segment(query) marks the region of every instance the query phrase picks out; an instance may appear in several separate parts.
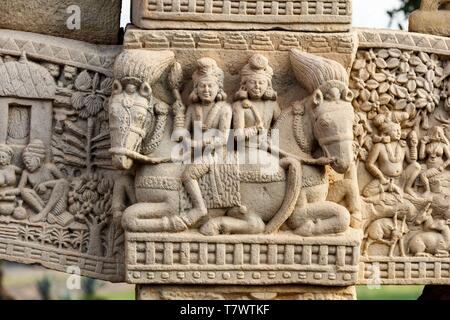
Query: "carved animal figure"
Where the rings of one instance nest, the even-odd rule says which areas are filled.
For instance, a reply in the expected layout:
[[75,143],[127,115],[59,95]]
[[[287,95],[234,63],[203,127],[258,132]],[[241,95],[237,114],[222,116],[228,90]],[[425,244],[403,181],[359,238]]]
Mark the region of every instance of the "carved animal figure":
[[[297,52],[293,53],[292,60],[300,79],[312,94],[302,102],[304,117],[297,117],[299,110],[293,108],[287,111],[284,119],[276,126],[280,131],[281,149],[296,151],[292,153],[283,152],[284,158],[279,162],[268,153],[260,151],[271,164],[277,163],[277,169],[270,174],[252,165],[241,164],[214,171],[214,183],[209,181],[203,191],[208,195],[208,216],[198,220],[186,215],[184,193],[181,180],[185,167],[179,163],[172,163],[171,154],[179,145],[171,139],[177,115],[152,95],[150,85],[174,62],[173,52],[163,51],[158,52],[129,50],[117,58],[115,68],[115,88],[109,107],[113,161],[117,169],[128,170],[136,165],[135,187],[137,203],[125,210],[122,221],[123,227],[130,232],[179,232],[198,227],[203,234],[212,235],[220,233],[243,234],[274,233],[286,222],[298,235],[307,236],[341,233],[349,227],[350,215],[346,208],[336,203],[326,201],[329,186],[325,173],[323,156],[335,159],[331,165],[338,173],[346,173],[353,162],[353,137],[352,130],[354,113],[351,105],[352,93],[347,87],[348,75],[342,66],[333,61]],[[302,143],[318,155],[316,160],[302,150],[297,141]],[[222,201],[220,197],[231,189],[235,190],[235,198]],[[299,160],[308,164],[315,164],[320,166],[301,166]],[[295,119],[297,130],[292,133],[292,123]],[[300,127],[305,127],[306,131],[302,133]]]
[[437,231],[422,232],[412,237],[408,244],[409,252],[415,256],[420,257],[426,257],[432,255],[439,257],[448,257],[450,248],[450,229],[448,220],[439,220],[434,222],[431,228]]
[[384,218],[376,220],[370,224],[366,231],[364,236],[366,240],[363,250],[363,255],[368,255],[368,251],[370,246],[375,243],[380,243],[388,245],[390,247],[389,256],[392,257],[394,256],[394,251],[397,244],[399,244],[399,248],[401,256],[406,256],[403,238],[409,231],[409,229],[406,223],[406,215],[401,222],[401,227],[399,226],[399,222],[397,214],[392,218]]

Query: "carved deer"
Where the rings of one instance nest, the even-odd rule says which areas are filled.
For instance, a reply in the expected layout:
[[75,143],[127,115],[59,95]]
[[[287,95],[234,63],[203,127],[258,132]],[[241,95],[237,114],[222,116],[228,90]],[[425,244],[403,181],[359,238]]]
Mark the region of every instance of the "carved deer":
[[414,236],[409,242],[409,252],[414,255],[418,257],[426,257],[432,255],[439,257],[446,257],[450,256],[449,252],[450,248],[450,220],[439,220],[434,222],[431,228],[437,231],[422,232]]
[[371,245],[375,243],[381,243],[390,246],[389,257],[393,257],[395,248],[398,243],[401,256],[406,256],[403,238],[409,231],[406,221],[406,215],[403,219],[400,227],[399,224],[398,215],[397,212],[393,218],[384,218],[376,220],[370,224],[366,231],[365,236],[366,241],[363,250],[363,255],[368,255],[368,250]]

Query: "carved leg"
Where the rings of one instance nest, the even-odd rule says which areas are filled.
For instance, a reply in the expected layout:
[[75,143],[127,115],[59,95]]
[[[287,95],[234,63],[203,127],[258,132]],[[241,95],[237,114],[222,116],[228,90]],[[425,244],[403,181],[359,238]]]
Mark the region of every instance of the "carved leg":
[[330,185],[330,187],[327,199],[329,201],[337,203],[340,203],[344,201],[351,215],[351,219],[350,224],[352,228],[359,229],[362,227],[363,221],[361,205],[361,201],[358,188],[356,184],[352,180],[344,179],[345,180],[338,181]]
[[350,227],[350,214],[346,208],[333,202],[324,201],[322,202],[310,203],[295,210],[293,215],[288,221],[288,225],[293,229],[296,234],[303,236],[312,236],[327,235],[345,232]]
[[227,216],[214,218],[209,221],[203,225],[200,229],[201,233],[208,236],[212,236],[220,234],[259,234],[264,232],[265,225],[262,219],[257,215],[248,211],[248,209],[244,207],[234,208],[229,211]]
[[52,193],[48,202],[44,209],[38,214],[29,218],[31,222],[38,222],[46,220],[48,215],[54,208],[61,199],[67,198],[70,186],[68,182],[63,179],[53,181],[55,182],[48,186],[52,189]]
[[421,167],[419,163],[415,162],[413,163],[412,163],[406,168],[404,172],[407,179],[404,188],[405,192],[415,197],[415,193],[413,189],[414,184],[416,179],[419,175],[421,170]]
[[362,255],[367,257],[368,255],[368,251],[371,245],[373,244],[374,240],[373,240],[370,238],[366,238],[365,242],[364,243],[363,252],[362,250]]
[[192,226],[202,218],[206,216],[208,211],[203,199],[199,185],[197,180],[192,179],[188,179],[183,181],[184,186],[191,200],[193,207],[186,213],[182,215],[185,222],[188,226]]
[[394,239],[390,246],[389,257],[392,257],[390,258],[394,257],[394,251],[396,246],[398,242],[398,239],[395,240]]
[[420,175],[420,179],[423,184],[424,184],[425,188],[425,193],[429,193],[430,191],[430,184],[428,179],[427,176],[426,172],[425,172],[421,174]]
[[20,194],[25,203],[29,205],[31,208],[37,212],[41,212],[44,208],[44,204],[43,202],[34,190],[26,188],[21,190]]
[[182,216],[183,221],[189,226],[191,226],[198,222],[199,220],[207,215],[208,211],[202,195],[198,180],[203,176],[209,172],[209,165],[205,164],[195,164],[187,167],[185,171],[182,176],[183,185],[191,200],[193,208],[188,211],[187,213],[183,213]]
[[170,207],[167,203],[140,203],[132,206],[126,209],[123,215],[122,221],[122,225],[125,230],[131,232],[173,232],[186,230],[187,226],[181,221],[180,217],[174,217]]

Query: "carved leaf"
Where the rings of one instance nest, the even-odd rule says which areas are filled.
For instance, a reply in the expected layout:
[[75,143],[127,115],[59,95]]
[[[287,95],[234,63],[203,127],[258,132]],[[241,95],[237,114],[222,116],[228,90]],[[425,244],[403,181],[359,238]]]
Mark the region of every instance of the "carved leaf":
[[397,101],[395,105],[395,109],[398,110],[402,110],[406,108],[407,104],[408,104],[406,99],[401,99]]
[[97,115],[98,112],[103,109],[103,101],[104,101],[101,96],[91,94],[93,95],[88,95],[85,99],[86,111],[88,112],[89,116],[93,116]]
[[413,56],[409,59],[409,63],[413,66],[417,66],[421,64],[422,63],[419,57],[417,56]]
[[371,93],[370,97],[370,101],[373,102],[377,102],[379,100],[379,96],[377,91],[375,90],[374,89]]
[[408,82],[408,77],[406,73],[403,73],[397,76],[397,82],[401,84],[404,84]]
[[370,77],[370,73],[366,70],[368,69],[364,68],[359,71],[359,78],[364,81],[367,81]]
[[95,73],[94,77],[92,81],[92,87],[93,89],[97,89],[100,81],[100,77],[98,73]]
[[389,83],[385,82],[381,83],[378,89],[378,92],[381,94],[385,93],[389,90],[390,86]]
[[408,90],[405,88],[397,85],[395,86],[396,90],[396,95],[401,98],[404,99],[408,96]]
[[88,71],[85,70],[78,75],[75,81],[75,88],[81,91],[88,91],[92,86],[92,79],[88,72]]
[[416,90],[417,86],[417,84],[415,80],[409,80],[407,83],[407,87],[409,91],[410,92],[414,92]]
[[385,105],[389,104],[392,99],[393,99],[391,95],[385,93],[380,95],[380,99],[379,100],[381,105]]
[[384,82],[385,80],[386,82],[387,76],[385,74],[381,73],[376,73],[373,75],[373,79],[380,83]]
[[388,51],[390,56],[395,58],[399,58],[402,54],[401,50],[397,49],[389,49]]
[[101,82],[100,87],[101,92],[106,95],[109,96],[112,94],[112,90],[114,81],[112,78],[107,77]]
[[389,57],[389,53],[388,50],[384,49],[382,49],[377,52],[378,57],[382,58],[383,59],[387,59]]
[[387,67],[387,64],[385,60],[380,58],[377,58],[375,61],[377,67],[381,69],[383,69]]
[[416,72],[421,73],[426,73],[428,69],[423,63],[420,63],[415,69]]
[[387,62],[387,66],[389,69],[393,69],[398,67],[400,64],[400,60],[397,58],[389,58]]
[[427,98],[428,94],[425,90],[419,88],[417,91],[418,96],[421,98]]
[[369,73],[370,74],[374,74],[376,71],[376,64],[372,62],[367,65],[367,70]]
[[379,87],[379,83],[377,81],[370,79],[372,80],[368,80],[366,84],[367,88],[371,90],[377,89]]
[[362,91],[360,95],[362,101],[364,102],[369,100],[370,96],[370,92],[366,89],[362,90]]
[[85,104],[86,93],[80,92],[74,92],[71,98],[72,107],[73,106],[75,110],[80,110],[84,108]]
[[372,103],[371,103],[367,101],[363,103],[362,103],[360,107],[361,110],[365,112],[368,112],[372,110]]
[[421,109],[427,106],[428,103],[427,99],[421,98],[419,99],[417,99],[415,103],[417,108]]

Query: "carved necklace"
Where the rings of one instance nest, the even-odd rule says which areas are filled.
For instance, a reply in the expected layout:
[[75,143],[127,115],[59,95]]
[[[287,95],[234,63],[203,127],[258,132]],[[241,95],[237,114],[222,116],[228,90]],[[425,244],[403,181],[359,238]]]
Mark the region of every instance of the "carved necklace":
[[393,163],[398,163],[402,160],[402,156],[400,152],[400,151],[402,147],[400,144],[401,143],[397,143],[395,147],[395,150],[392,149],[392,145],[390,144],[385,144],[386,148],[385,147],[388,157],[388,159]]
[[250,109],[252,112],[255,118],[256,123],[259,125],[263,126],[264,124],[264,123],[260,114],[256,107],[250,100],[246,99],[242,102],[243,109]]
[[207,118],[205,122],[203,122],[204,113],[203,112],[203,107],[199,104],[195,106],[195,120],[201,123],[202,125],[202,129],[203,131],[207,131],[212,128],[213,124],[213,122],[219,112],[220,108],[220,107],[219,103],[215,103],[214,105],[209,112]]

